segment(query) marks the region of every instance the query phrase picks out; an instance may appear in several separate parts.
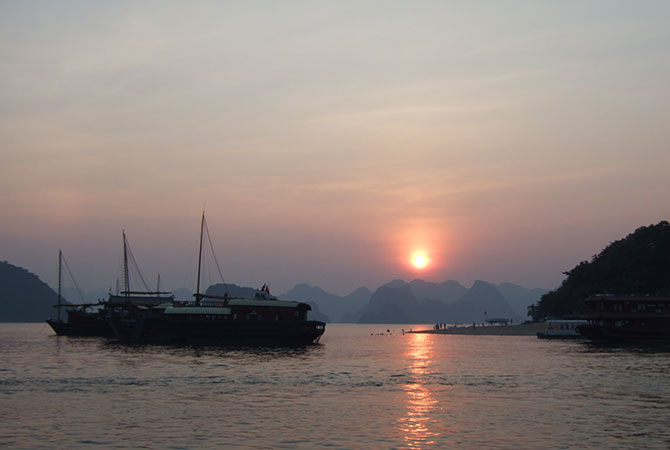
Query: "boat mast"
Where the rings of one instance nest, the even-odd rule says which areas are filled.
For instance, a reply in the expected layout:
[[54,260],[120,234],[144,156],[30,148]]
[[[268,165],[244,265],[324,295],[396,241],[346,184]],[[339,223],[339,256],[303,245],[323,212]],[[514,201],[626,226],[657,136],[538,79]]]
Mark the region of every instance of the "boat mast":
[[204,223],[205,219],[204,210],[203,211],[201,223],[200,237],[199,250],[198,269],[196,289],[196,293],[195,298],[196,306],[200,306],[200,283],[201,271],[202,249],[203,234],[204,228]]
[[58,274],[58,312],[57,319],[59,323],[61,320],[61,291],[62,269],[62,252],[59,248],[59,253]]
[[160,296],[160,274],[158,274],[157,282],[156,295],[159,296]]
[[125,294],[128,299],[129,295],[129,289],[130,291],[129,282],[128,264],[127,253],[127,242],[125,232],[125,230],[122,230],[123,240],[123,266],[124,284],[124,288]]

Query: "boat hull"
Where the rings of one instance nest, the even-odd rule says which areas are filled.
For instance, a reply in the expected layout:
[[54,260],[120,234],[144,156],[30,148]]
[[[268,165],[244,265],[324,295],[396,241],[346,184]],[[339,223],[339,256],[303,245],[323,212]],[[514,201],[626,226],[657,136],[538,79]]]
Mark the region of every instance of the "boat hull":
[[68,311],[68,320],[67,322],[50,319],[46,321],[57,335],[62,336],[71,336],[108,337],[113,337],[114,333],[103,315],[98,312],[93,313],[78,311]]
[[130,343],[167,343],[221,345],[246,345],[285,346],[308,345],[317,343],[325,328],[325,323],[316,321],[274,322],[256,321],[232,321],[226,322],[202,320],[153,318],[147,315],[134,315],[130,317],[114,317],[109,319],[109,323],[119,341]]
[[536,334],[538,339],[577,339],[582,337],[581,335],[577,334],[552,334],[545,332],[537,332]]
[[630,327],[618,327],[593,324],[579,327],[581,335],[594,342],[670,342],[670,329],[666,328]]

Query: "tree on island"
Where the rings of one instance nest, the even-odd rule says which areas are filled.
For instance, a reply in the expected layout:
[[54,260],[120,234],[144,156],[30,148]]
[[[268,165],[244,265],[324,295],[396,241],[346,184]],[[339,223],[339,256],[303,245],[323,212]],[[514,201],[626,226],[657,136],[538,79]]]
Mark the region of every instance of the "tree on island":
[[639,228],[625,238],[612,243],[590,261],[583,261],[571,270],[564,273],[567,277],[559,288],[544,295],[533,310],[533,319],[537,320],[549,317],[562,317],[581,314],[584,305],[583,300],[589,296],[597,294],[670,296],[670,223],[662,221],[657,224]]

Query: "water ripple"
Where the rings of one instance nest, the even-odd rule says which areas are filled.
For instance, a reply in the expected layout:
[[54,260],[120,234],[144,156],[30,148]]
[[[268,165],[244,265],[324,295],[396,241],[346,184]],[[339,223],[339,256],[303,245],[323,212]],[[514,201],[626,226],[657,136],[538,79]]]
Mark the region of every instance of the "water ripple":
[[163,447],[175,449],[209,447],[278,448],[557,448],[633,448],[667,448],[670,438],[666,423],[670,420],[670,352],[662,349],[599,348],[577,343],[546,343],[536,339],[423,335],[372,335],[365,326],[330,326],[320,346],[300,349],[262,349],[155,346],[123,346],[102,340],[55,338],[30,325],[0,327],[0,360],[0,446],[25,448],[110,447]]

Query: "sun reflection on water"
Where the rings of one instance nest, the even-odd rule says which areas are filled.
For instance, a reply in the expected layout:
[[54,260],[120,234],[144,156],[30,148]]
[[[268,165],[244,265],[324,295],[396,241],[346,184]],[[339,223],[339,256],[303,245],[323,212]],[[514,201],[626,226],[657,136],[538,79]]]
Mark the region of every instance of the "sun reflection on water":
[[434,429],[435,420],[432,413],[438,408],[438,402],[434,397],[429,387],[424,382],[429,373],[433,357],[432,338],[430,334],[417,333],[409,335],[408,350],[405,355],[412,381],[404,385],[407,401],[407,415],[399,419],[399,428],[409,449],[418,449],[434,445],[440,433]]

